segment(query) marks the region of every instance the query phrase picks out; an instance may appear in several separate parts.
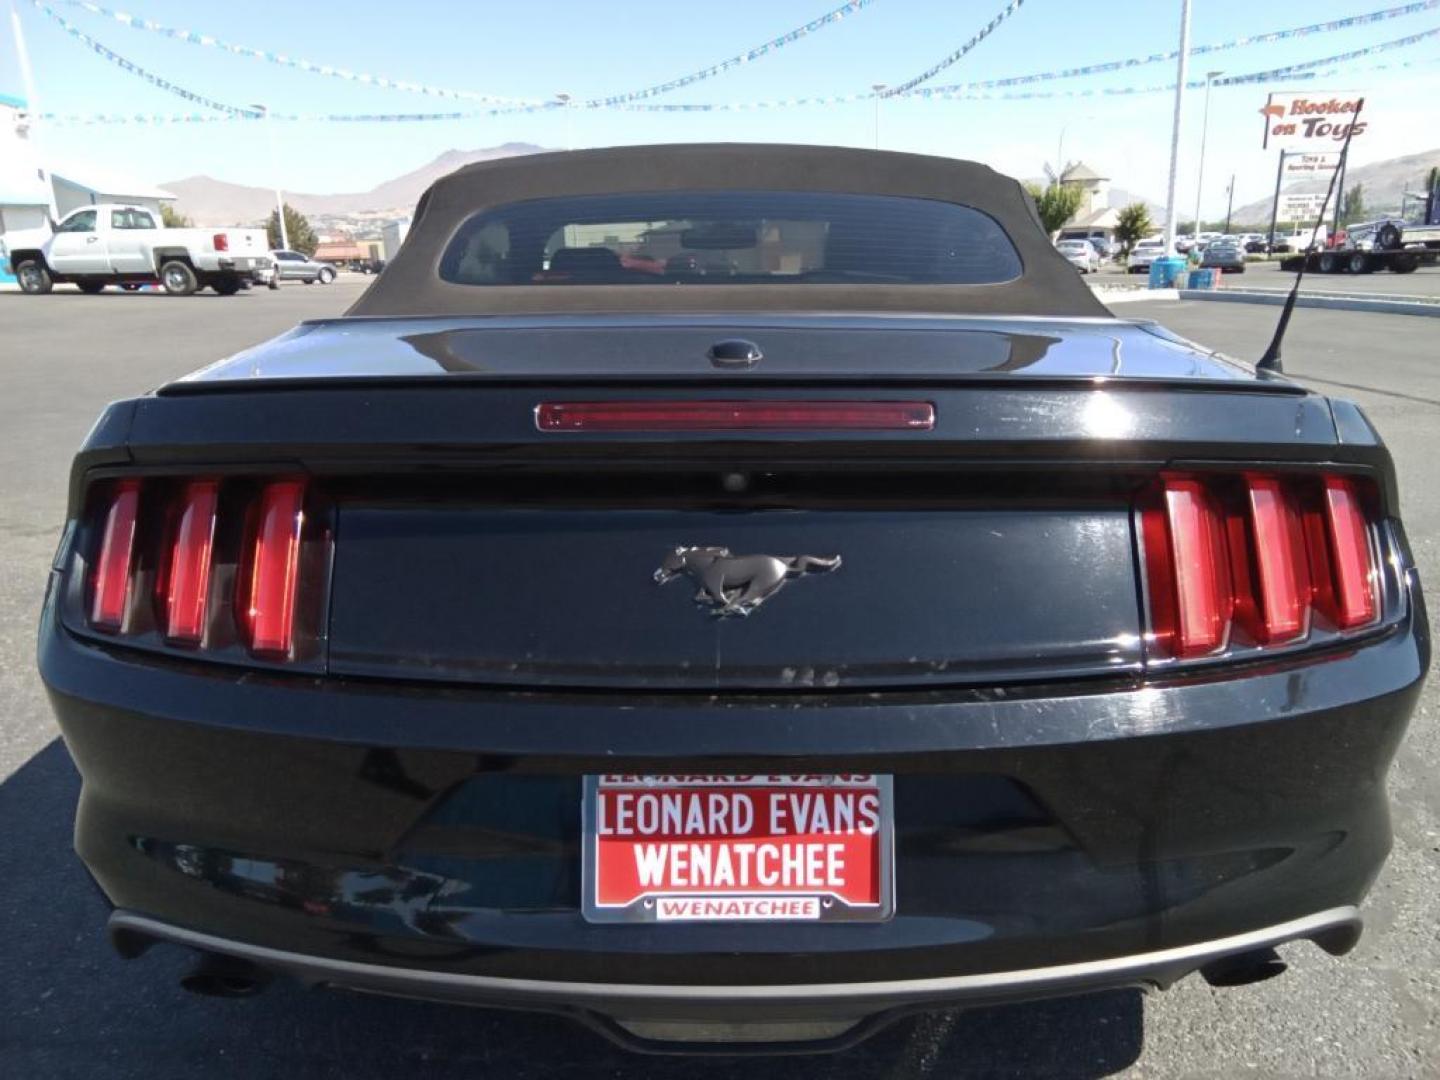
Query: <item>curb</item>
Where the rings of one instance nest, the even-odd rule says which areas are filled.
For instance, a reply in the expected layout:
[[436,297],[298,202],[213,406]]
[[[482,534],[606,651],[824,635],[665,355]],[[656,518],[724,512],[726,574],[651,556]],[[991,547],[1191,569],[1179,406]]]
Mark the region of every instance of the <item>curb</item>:
[[1092,290],[1099,301],[1106,305],[1145,300],[1177,300],[1182,297],[1179,289],[1162,289],[1150,290],[1146,288],[1119,290],[1104,290],[1097,288]]
[[[1373,299],[1350,296],[1329,296],[1302,293],[1297,299],[1296,306],[1340,310],[1348,310],[1387,314],[1413,315],[1425,317],[1440,317],[1440,302],[1416,300]],[[1200,290],[1183,289],[1174,291],[1179,299],[1256,304],[1271,306],[1283,306],[1288,293],[1229,290]],[[1170,298],[1162,295],[1170,290],[1157,290],[1146,295],[1158,298]]]

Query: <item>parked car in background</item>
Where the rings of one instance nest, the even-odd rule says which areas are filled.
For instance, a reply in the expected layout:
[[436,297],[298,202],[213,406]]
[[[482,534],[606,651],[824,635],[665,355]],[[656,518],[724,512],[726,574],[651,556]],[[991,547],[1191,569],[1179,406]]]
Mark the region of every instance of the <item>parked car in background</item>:
[[1248,253],[1255,254],[1264,254],[1270,249],[1264,234],[1256,233],[1246,233],[1242,238],[1244,250]]
[[1074,266],[1082,273],[1098,272],[1103,262],[1102,257],[1089,240],[1079,239],[1067,240],[1063,239],[1056,243],[1056,249]]
[[297,251],[278,249],[271,252],[280,281],[301,280],[307,285],[317,282],[328,284],[334,281],[337,273],[333,266]]
[[1137,243],[1128,256],[1126,265],[1128,273],[1137,273],[1148,272],[1151,265],[1155,260],[1164,256],[1166,251],[1164,239],[1152,238]]
[[1208,244],[1203,254],[1201,264],[1202,268],[1213,268],[1232,273],[1244,273],[1246,266],[1244,252],[1236,239],[1227,240],[1222,238]]
[[1103,259],[1108,259],[1118,253],[1118,245],[1112,240],[1107,237],[1103,229],[1072,228],[1061,230],[1056,241],[1084,240],[1089,242]]
[[[1109,312],[1052,247],[1021,184],[970,161],[834,147],[687,145],[551,153],[469,165],[435,181],[400,254],[350,310],[213,364],[207,341],[159,343],[207,367],[106,410],[74,460],[37,637],[40,673],[81,776],[74,845],[104,895],[110,943],[132,961],[160,942],[196,952],[188,989],[243,998],[279,974],[315,986],[565,1013],[641,1051],[836,1048],[909,1011],[1168,985],[1197,971],[1218,987],[1279,975],[1275,946],[1307,940],[1338,956],[1358,945],[1364,900],[1392,843],[1385,779],[1429,668],[1429,630],[1389,453],[1358,407]],[[154,1002],[153,975],[94,988]],[[723,252],[735,271],[703,274],[674,258]],[[1331,976],[1307,963],[1291,979],[1317,994]],[[650,260],[661,273],[622,264],[616,238]],[[1207,996],[1195,994],[1194,1024],[1216,1022]],[[213,1002],[186,1025],[224,1021]],[[296,1017],[298,1039],[329,1036]]]
[[133,205],[102,203],[75,209],[50,230],[24,230],[7,233],[8,263],[24,293],[47,294],[56,283],[73,283],[84,293],[98,293],[111,284],[133,289],[142,284],[159,282],[171,294],[188,295],[208,286],[221,295],[232,295],[250,281],[262,279],[271,264],[264,230],[232,228],[163,228],[149,209]]

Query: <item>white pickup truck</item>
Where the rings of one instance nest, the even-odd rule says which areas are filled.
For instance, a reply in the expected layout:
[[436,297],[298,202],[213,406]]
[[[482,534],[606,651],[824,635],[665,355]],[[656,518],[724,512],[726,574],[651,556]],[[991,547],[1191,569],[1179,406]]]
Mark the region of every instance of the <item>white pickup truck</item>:
[[173,295],[188,295],[209,286],[222,295],[232,295],[248,283],[268,281],[273,271],[267,236],[263,229],[162,228],[147,208],[118,204],[98,204],[73,210],[49,231],[35,230],[8,233],[5,238],[10,268],[24,293],[47,294],[55,283],[75,283],[85,293],[98,293],[111,283],[131,290],[156,281]]

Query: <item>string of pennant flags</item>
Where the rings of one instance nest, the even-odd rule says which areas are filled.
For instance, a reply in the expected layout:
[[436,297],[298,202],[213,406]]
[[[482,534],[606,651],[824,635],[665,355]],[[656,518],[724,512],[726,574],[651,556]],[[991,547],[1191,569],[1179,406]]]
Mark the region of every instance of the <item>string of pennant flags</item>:
[[[1342,65],[1349,62],[1412,46],[1440,35],[1440,26],[1432,29],[1364,48],[1266,70],[1213,79],[1213,86],[1242,85],[1314,78],[1317,69]],[[916,88],[903,96],[912,100],[1025,100],[1138,95],[1175,90],[1175,82],[1165,84],[1056,90],[995,92],[950,87]],[[628,111],[691,112],[742,111],[855,104],[872,99],[874,94],[853,94],[799,97],[762,101],[722,103],[653,103],[628,106]],[[1203,89],[1205,79],[1187,80],[1187,89]]]
[[[56,126],[105,125],[167,126],[177,124],[222,124],[254,117],[211,113],[172,114],[142,113],[96,113],[92,114],[42,113],[39,118]],[[274,113],[272,119],[288,122],[382,123],[425,122],[472,120],[495,115],[495,110],[411,113]],[[1410,70],[1440,64],[1440,56],[1416,61],[1388,61],[1365,65],[1338,65],[1292,75],[1278,68],[1279,75],[1260,72],[1241,77],[1248,84],[1327,77],[1365,71],[1389,71]],[[735,103],[733,111],[836,103],[836,99],[791,99],[785,102]],[[1009,96],[1003,100],[1030,100],[1034,97],[1091,96],[1095,91],[1063,91],[1040,95]],[[1173,92],[1172,84],[1118,89],[1121,94]],[[864,95],[851,95],[848,103],[857,103],[873,99]],[[1203,89],[1203,79],[1187,83],[1187,88]],[[957,100],[945,95],[931,95],[928,100]],[[1001,99],[998,95],[981,100]]]
[[253,118],[261,115],[261,111],[229,105],[178,85],[129,60],[90,36],[47,5],[36,4],[53,19],[73,38],[110,63],[163,91],[214,110],[230,118]]
[[627,93],[592,99],[585,102],[586,107],[611,107],[658,96],[693,84],[750,63],[831,25],[870,6],[876,0],[851,0],[846,3],[805,24],[735,56],[683,76]]
[[[1007,79],[928,87],[919,84],[960,59],[1019,9],[1025,0],[1013,0],[963,46],[923,73],[895,87],[841,95],[814,95],[755,101],[682,103],[648,101],[654,87],[621,95],[584,101],[535,101],[474,95],[484,107],[446,111],[296,114],[230,105],[182,87],[134,63],[76,27],[43,0],[31,0],[73,38],[100,57],[157,88],[213,111],[209,114],[44,113],[40,119],[56,124],[184,124],[264,119],[356,123],[421,123],[468,120],[563,108],[611,108],[619,111],[673,113],[721,113],[851,105],[883,98],[941,101],[1118,97],[1173,91],[1175,83],[1020,91],[997,88],[1047,81],[1060,73],[1044,73]],[[1417,44],[1440,35],[1440,26],[1371,46],[1267,70],[1215,78],[1211,85],[1220,86],[1307,80],[1348,63]],[[1422,0],[1398,7],[1199,48],[1205,51],[1353,27],[1440,7],[1440,0]],[[822,16],[816,23],[849,9],[858,10],[875,0],[855,0]],[[123,15],[84,0],[59,0],[66,3],[119,17]],[[1204,88],[1205,79],[1187,81],[1187,88]],[[1120,61],[1091,67],[1113,70]],[[169,34],[192,33],[161,27]],[[157,25],[135,19],[144,29]],[[1065,78],[1084,69],[1068,69]]]
[[[323,76],[372,87],[471,102],[517,106],[536,111],[560,107],[557,100],[507,97],[436,86],[323,64],[277,52],[250,47],[186,29],[173,27],[85,0],[55,0],[69,7],[77,8],[137,30],[145,31],[178,41]],[[584,102],[585,107],[609,107],[654,97],[691,85],[751,63],[829,27],[873,5],[878,0],[850,0],[800,26],[704,68],[653,85]],[[58,19],[58,14],[43,0],[32,0],[33,5]]]
[[928,69],[892,87],[879,88],[874,92],[877,97],[885,98],[903,95],[958,62],[1016,13],[1023,4],[1023,0],[1013,0],[958,49],[954,50]]
[[[1440,8],[1440,0],[1418,0],[1414,2],[1366,13],[1293,28],[1234,38],[1223,42],[1193,46],[1189,50],[1191,57],[1211,54],[1254,45],[1266,44],[1356,28]],[[1179,50],[1172,51],[1032,74],[935,87],[936,91],[954,91],[974,89],[992,89],[1105,74],[1162,62],[1173,62],[1179,58]]]
[[[1338,67],[1353,61],[1412,46],[1440,35],[1440,26],[1431,29],[1359,49],[1261,71],[1216,78],[1210,81],[1212,86],[1233,86],[1313,78],[1318,69]],[[1122,96],[1175,90],[1175,82],[1145,86],[1105,87],[1069,90],[990,92],[962,87],[938,87],[919,90],[913,96],[919,98],[938,98],[950,100],[1032,100],[1036,99]],[[1186,89],[1203,89],[1206,85],[1206,79],[1187,80]]]
[[[586,108],[610,108],[635,104],[685,87],[745,65],[834,24],[874,4],[877,0],[851,0],[802,25],[741,53],[688,74],[636,90],[575,102],[507,97],[413,82],[344,68],[238,44],[211,35],[169,26],[86,0],[52,0],[135,29],[190,44],[367,86],[489,105],[506,106],[510,112],[538,112],[576,105]],[[1189,52],[1194,56],[1348,30],[1438,9],[1440,0],[1414,0],[1408,3],[1316,23],[1193,46]],[[929,88],[931,94],[956,94],[1107,74],[1179,58],[1174,50],[1075,67]],[[971,40],[922,74],[881,90],[833,97],[835,103],[910,95],[916,88],[959,60],[1014,13],[1023,0],[1017,0],[998,15]],[[76,36],[80,34],[44,0],[31,0],[32,4]],[[231,107],[205,100],[201,102],[222,112]],[[101,56],[112,51],[91,45]],[[1142,86],[1132,92],[1150,92]]]

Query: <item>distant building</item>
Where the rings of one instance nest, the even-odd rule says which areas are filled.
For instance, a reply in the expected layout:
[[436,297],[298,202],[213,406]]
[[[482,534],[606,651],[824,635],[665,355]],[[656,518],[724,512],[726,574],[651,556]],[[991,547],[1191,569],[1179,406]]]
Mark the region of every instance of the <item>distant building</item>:
[[390,260],[395,258],[408,233],[411,223],[411,219],[407,217],[389,222],[382,228],[383,259]]
[[1079,187],[1082,198],[1075,213],[1060,230],[1060,239],[1087,239],[1108,245],[1114,242],[1114,234],[1119,222],[1118,212],[1109,206],[1109,180],[1082,162],[1077,162],[1068,166],[1062,173],[1059,181],[1062,185]]
[[73,163],[52,163],[50,174],[58,218],[79,207],[103,202],[136,205],[148,209],[158,217],[162,204],[175,202],[177,196],[166,190],[89,164]]
[[[58,220],[78,207],[103,202],[115,202],[143,206],[158,216],[161,205],[177,198],[168,191],[88,164],[51,162],[48,171],[42,163],[42,155],[32,139],[32,121],[24,98],[0,91],[0,245],[7,233],[44,228],[50,219]],[[8,271],[0,264],[0,280],[11,280]]]
[[[44,227],[51,210],[52,195],[29,138],[29,120],[24,99],[0,92],[0,246],[4,246],[5,233]],[[13,280],[4,262],[0,259],[0,282]]]

